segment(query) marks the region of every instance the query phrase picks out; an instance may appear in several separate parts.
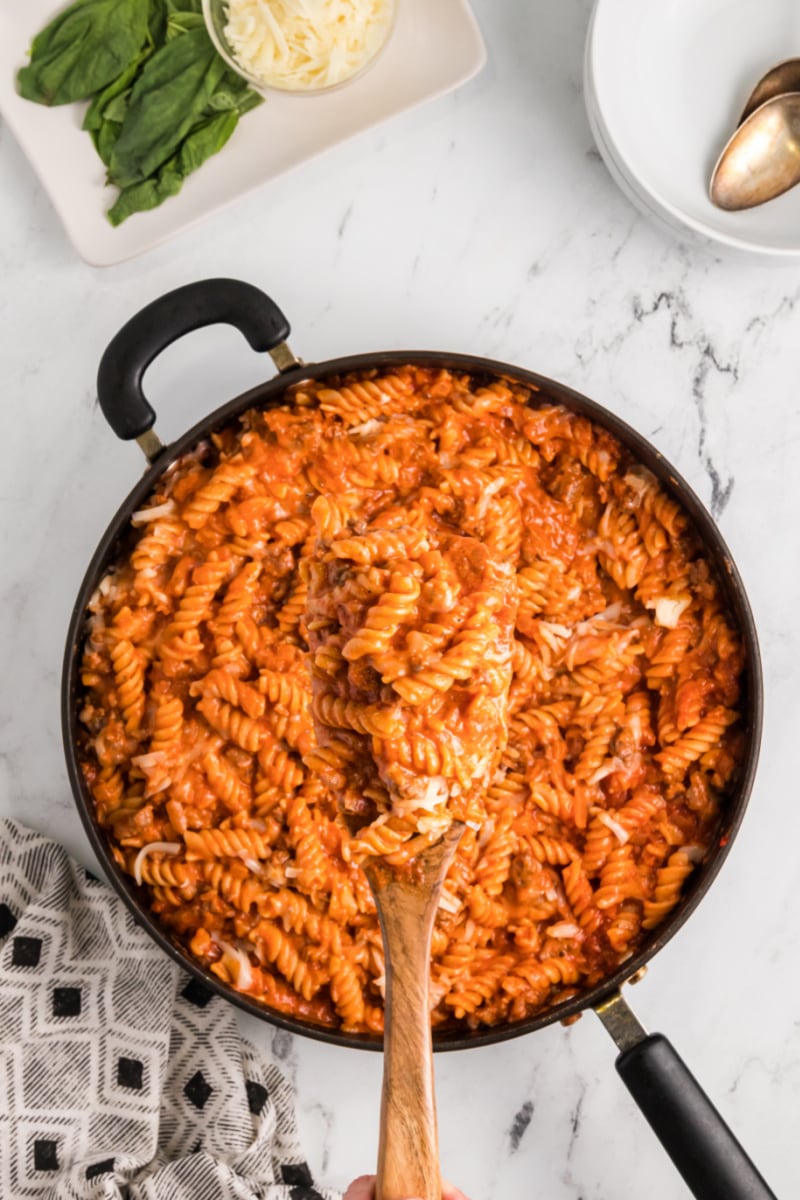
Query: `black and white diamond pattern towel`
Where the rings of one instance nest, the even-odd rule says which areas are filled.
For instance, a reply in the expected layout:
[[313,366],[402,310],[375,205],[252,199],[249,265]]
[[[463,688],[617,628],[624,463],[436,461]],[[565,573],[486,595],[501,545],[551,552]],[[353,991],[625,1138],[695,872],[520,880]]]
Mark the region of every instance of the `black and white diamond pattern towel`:
[[0,1197],[4,1200],[318,1200],[335,1200],[336,1193],[316,1190],[297,1141],[292,1092],[282,1075],[239,1038],[233,1007],[181,973],[135,924],[116,894],[73,862],[59,845],[12,821],[0,821]]

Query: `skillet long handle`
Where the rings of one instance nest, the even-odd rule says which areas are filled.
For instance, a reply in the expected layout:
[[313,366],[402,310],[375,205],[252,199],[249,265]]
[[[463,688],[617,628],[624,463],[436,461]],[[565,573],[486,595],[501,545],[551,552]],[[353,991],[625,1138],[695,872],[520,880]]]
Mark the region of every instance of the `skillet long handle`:
[[616,1009],[611,1020],[601,1004],[597,1010],[612,1035],[623,1048],[616,1061],[616,1068],[630,1093],[697,1200],[776,1200],[775,1195],[671,1043],[661,1034],[646,1034],[618,994],[609,1003]]

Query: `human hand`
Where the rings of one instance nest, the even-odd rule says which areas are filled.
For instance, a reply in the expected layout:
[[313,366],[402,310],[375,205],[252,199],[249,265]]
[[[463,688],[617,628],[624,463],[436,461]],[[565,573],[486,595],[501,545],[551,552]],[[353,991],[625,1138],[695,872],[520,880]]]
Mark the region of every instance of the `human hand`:
[[[375,1175],[365,1175],[357,1178],[350,1184],[342,1200],[374,1200],[375,1182]],[[442,1185],[442,1200],[467,1200],[466,1196],[457,1188],[443,1180]],[[409,1198],[409,1200],[418,1200],[418,1198]]]

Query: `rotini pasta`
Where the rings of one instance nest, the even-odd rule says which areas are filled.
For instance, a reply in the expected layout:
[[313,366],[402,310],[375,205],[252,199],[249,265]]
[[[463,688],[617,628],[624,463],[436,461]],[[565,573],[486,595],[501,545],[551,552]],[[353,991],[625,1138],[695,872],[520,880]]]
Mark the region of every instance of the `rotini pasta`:
[[309,576],[307,623],[313,696],[312,711],[319,745],[336,753],[334,776],[320,763],[320,776],[336,792],[346,814],[361,827],[348,845],[348,859],[357,863],[368,854],[381,853],[391,865],[399,865],[441,836],[453,820],[475,820],[482,812],[482,798],[508,738],[507,702],[511,673],[513,622],[516,607],[513,569],[473,537],[464,537],[429,513],[425,535],[415,528],[413,506],[409,524],[389,533],[366,524],[364,531],[347,539],[330,541],[322,535],[305,570]]
[[265,1005],[319,1024],[372,1033],[382,1029],[383,957],[374,903],[360,864],[370,853],[405,863],[457,817],[466,827],[443,889],[432,945],[432,1023],[477,1026],[519,1020],[599,982],[627,958],[678,902],[685,881],[711,844],[743,750],[737,710],[744,659],[742,642],[686,513],[607,431],[513,383],[412,366],[293,387],[287,405],[248,413],[168,471],[133,522],[131,549],[105,576],[91,602],[82,657],[81,766],[116,859],[141,884],[161,924],[220,979]]

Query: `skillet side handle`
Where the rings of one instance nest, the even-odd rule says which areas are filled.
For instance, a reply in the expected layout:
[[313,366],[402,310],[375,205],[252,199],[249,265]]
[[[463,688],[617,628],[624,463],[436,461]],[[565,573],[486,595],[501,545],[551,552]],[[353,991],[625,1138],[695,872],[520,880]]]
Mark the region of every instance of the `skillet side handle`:
[[116,435],[123,440],[141,439],[140,444],[149,458],[155,458],[162,445],[151,431],[156,418],[155,412],[144,395],[142,381],[145,371],[160,353],[185,334],[210,324],[227,323],[240,330],[255,351],[271,353],[279,370],[289,369],[298,363],[285,343],[291,330],[287,319],[272,299],[258,288],[238,280],[220,278],[197,281],[172,291],[150,303],[127,322],[111,341],[101,359],[97,380],[98,399],[102,412]]
[[622,1050],[616,1061],[617,1071],[643,1114],[697,1200],[777,1200],[774,1194],[668,1039],[659,1033],[647,1035],[618,993],[596,1011]]

